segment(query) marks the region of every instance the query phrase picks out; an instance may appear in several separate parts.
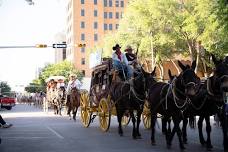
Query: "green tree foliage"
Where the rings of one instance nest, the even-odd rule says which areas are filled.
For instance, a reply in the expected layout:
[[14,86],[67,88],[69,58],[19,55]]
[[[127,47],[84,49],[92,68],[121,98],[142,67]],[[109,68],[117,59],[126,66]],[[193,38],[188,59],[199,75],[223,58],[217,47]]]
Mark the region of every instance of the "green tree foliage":
[[7,95],[7,96],[11,95],[11,87],[6,83],[8,82],[0,82],[0,86],[1,94],[3,95]]
[[64,81],[68,82],[69,81],[68,79],[70,74],[73,73],[77,75],[79,79],[82,79],[83,76],[81,72],[77,71],[74,67],[73,64],[68,61],[64,61],[57,64],[50,64],[45,67],[41,70],[41,73],[38,79],[33,80],[33,82],[28,85],[28,86],[24,89],[29,92],[33,92],[46,91],[46,80],[51,76],[63,76],[67,79]]
[[[139,56],[144,57],[152,56],[152,59],[156,60],[158,63],[165,59],[171,59],[174,53],[181,53],[190,55],[191,59],[194,60],[200,57],[201,50],[215,54],[219,56],[224,56],[228,50],[228,8],[225,0],[142,0],[131,0],[127,7],[123,18],[120,23],[120,26],[117,32],[112,35],[110,33],[105,39],[105,48],[111,49],[114,44],[117,43],[121,44],[123,48],[127,45],[132,45],[135,49],[139,48]],[[199,43],[201,48],[204,48],[199,50]]]

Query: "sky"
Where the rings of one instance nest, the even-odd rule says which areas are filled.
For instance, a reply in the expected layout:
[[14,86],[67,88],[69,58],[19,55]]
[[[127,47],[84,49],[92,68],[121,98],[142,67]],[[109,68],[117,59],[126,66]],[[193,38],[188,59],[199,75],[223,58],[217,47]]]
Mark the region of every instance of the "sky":
[[[56,34],[65,30],[66,20],[66,4],[67,0],[33,0],[34,5],[30,5],[24,0],[0,0],[0,46],[34,46],[37,44],[46,44],[50,46],[54,43],[54,39]],[[22,91],[24,86],[28,85],[32,80],[36,78],[36,72],[39,67],[43,68],[45,64],[50,63],[54,63],[54,48],[31,48],[1,49],[0,47],[0,81],[6,81],[10,85],[13,90],[18,91]]]

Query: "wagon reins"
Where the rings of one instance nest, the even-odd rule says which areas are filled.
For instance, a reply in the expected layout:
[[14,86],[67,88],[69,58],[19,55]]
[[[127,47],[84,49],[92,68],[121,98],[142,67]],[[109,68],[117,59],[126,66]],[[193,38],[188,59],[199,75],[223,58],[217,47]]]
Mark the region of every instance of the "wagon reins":
[[[144,86],[146,85],[145,82],[145,77],[143,73],[144,72],[137,72],[140,73],[137,77],[134,78],[129,80],[130,81],[125,81],[121,88],[121,92],[124,92],[122,91],[124,86],[127,84],[131,85],[130,86],[130,87],[129,91],[122,95],[116,100],[115,99],[115,103],[122,99],[122,97],[129,96],[129,100],[131,96],[131,91],[133,95],[137,100],[136,100],[137,102],[137,103],[141,105],[143,102],[144,104],[145,99],[141,99],[139,94],[135,91],[134,86],[133,82],[134,83],[133,79],[134,80],[138,80],[141,76],[143,79],[143,83],[144,87],[143,85],[144,91],[146,87]],[[146,94],[145,96],[147,97],[148,94],[146,90],[145,93],[146,91],[145,95]],[[140,102],[138,102],[139,99]]]

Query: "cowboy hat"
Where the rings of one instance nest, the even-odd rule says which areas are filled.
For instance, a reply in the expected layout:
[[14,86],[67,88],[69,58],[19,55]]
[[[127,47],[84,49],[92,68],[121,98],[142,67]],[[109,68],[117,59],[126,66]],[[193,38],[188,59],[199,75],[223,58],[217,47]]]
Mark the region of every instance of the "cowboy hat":
[[122,48],[118,45],[120,44],[116,44],[115,47],[114,45],[112,49],[115,50],[118,48]]
[[72,74],[69,75],[69,77],[76,77],[74,78],[78,77],[76,75],[72,73]]
[[128,50],[133,50],[131,46],[129,45],[128,45],[125,50],[125,52],[130,51]]

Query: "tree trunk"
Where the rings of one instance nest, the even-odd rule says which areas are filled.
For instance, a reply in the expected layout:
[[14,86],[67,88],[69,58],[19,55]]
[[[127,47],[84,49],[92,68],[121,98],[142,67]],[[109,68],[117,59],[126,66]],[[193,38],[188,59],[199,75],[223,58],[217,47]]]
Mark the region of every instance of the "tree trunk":
[[172,62],[178,73],[179,76],[180,72],[180,71],[176,63],[172,60],[169,60]]

